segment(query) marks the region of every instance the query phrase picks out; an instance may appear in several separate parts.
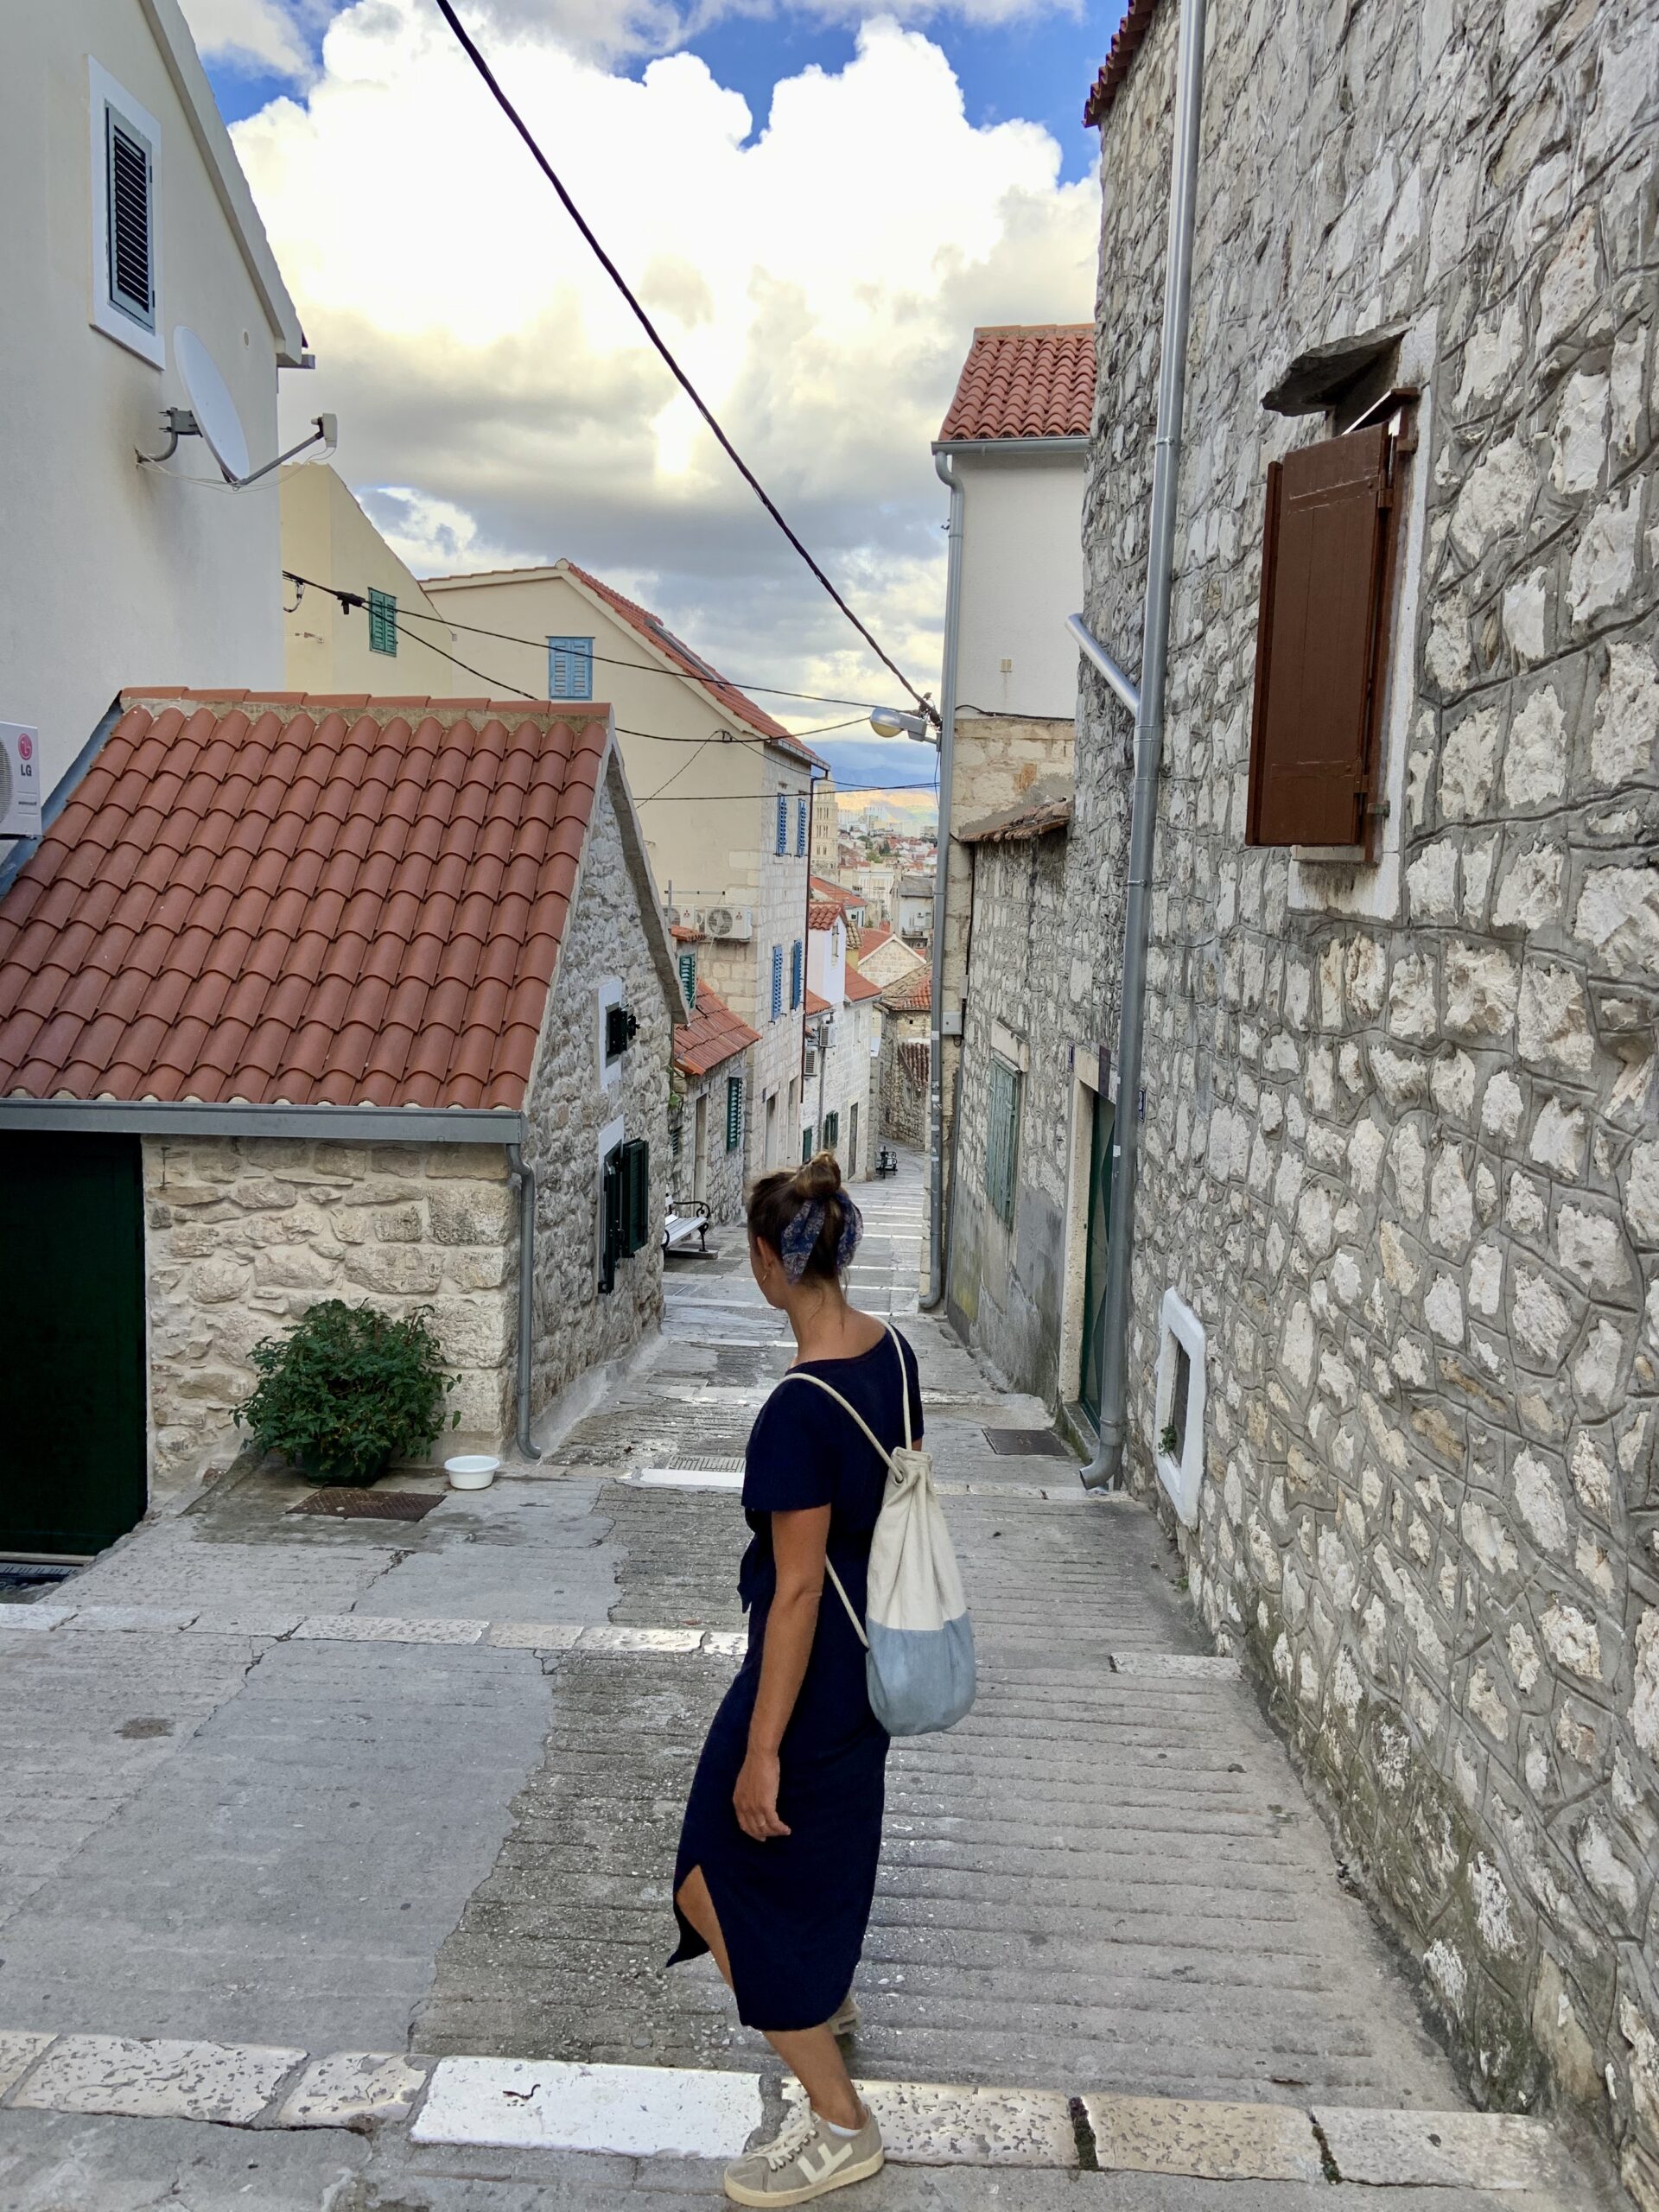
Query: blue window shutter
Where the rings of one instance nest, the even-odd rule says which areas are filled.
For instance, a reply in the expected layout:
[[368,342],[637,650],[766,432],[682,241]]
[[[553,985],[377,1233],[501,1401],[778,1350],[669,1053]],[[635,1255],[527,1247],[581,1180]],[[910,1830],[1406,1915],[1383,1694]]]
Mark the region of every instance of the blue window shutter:
[[797,815],[795,854],[797,857],[804,856],[807,848],[808,811],[808,801],[804,797],[797,801]]
[[783,947],[775,944],[772,950],[772,988],[771,1007],[772,1017],[774,1020],[781,1016],[783,1010]]
[[777,855],[783,855],[787,852],[787,798],[780,793],[777,798],[776,809],[775,849]]
[[549,638],[549,696],[552,699],[591,700],[593,696],[593,638],[569,636]]

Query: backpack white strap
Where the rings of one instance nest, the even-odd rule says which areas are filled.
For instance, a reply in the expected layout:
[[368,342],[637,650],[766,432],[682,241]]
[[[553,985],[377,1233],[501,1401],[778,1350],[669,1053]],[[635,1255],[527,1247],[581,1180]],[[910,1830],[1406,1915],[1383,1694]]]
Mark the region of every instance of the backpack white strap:
[[827,1574],[833,1584],[861,1644],[868,1651],[869,1645],[868,1635],[849,1599],[842,1582],[826,1553],[825,1567]]
[[913,1449],[909,1399],[908,1373],[905,1363],[902,1343],[890,1321],[886,1325],[887,1332],[893,1343],[900,1370],[900,1390],[905,1435],[905,1446],[906,1450]]
[[[803,1370],[790,1370],[784,1379],[799,1379],[813,1384],[832,1398],[855,1423],[888,1467],[893,1465],[890,1454],[856,1409],[837,1391],[821,1378]],[[910,1440],[906,1394],[906,1444]]]

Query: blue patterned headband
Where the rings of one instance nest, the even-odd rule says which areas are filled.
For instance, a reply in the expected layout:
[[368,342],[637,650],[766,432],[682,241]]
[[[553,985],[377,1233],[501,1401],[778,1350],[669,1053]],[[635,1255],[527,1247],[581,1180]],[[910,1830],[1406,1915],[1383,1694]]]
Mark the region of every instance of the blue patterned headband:
[[[786,1278],[792,1283],[800,1281],[821,1233],[826,1216],[826,1205],[823,1200],[809,1200],[801,1206],[782,1234],[780,1257]],[[862,1232],[861,1213],[844,1190],[839,1195],[843,1221],[836,1248],[836,1264],[838,1274],[849,1266]]]

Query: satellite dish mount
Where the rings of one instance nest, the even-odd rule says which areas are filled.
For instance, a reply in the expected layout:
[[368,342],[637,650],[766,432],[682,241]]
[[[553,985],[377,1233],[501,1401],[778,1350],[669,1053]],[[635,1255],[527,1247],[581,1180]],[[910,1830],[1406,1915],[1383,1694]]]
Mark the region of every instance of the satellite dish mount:
[[165,467],[186,436],[201,436],[226,483],[233,491],[246,488],[319,443],[331,454],[337,446],[337,417],[332,414],[319,414],[310,435],[257,469],[252,467],[244,431],[233,400],[206,345],[188,327],[179,325],[173,333],[174,358],[191,404],[188,408],[169,407],[162,410],[162,422],[170,442],[157,455],[137,454],[141,466]]

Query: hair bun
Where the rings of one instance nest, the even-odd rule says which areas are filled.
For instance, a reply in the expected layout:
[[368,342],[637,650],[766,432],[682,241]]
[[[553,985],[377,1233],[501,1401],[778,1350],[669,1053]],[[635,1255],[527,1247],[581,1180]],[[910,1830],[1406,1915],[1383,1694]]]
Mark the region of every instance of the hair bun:
[[838,1163],[833,1153],[826,1150],[817,1153],[796,1173],[791,1188],[794,1194],[802,1202],[825,1201],[838,1195],[842,1189],[842,1177]]

